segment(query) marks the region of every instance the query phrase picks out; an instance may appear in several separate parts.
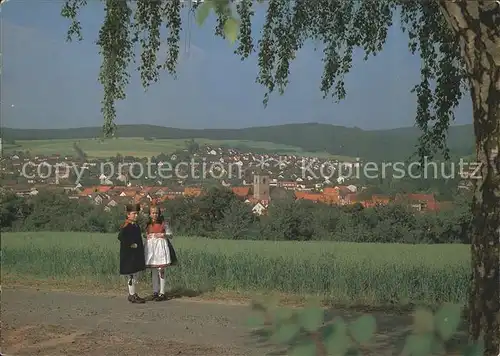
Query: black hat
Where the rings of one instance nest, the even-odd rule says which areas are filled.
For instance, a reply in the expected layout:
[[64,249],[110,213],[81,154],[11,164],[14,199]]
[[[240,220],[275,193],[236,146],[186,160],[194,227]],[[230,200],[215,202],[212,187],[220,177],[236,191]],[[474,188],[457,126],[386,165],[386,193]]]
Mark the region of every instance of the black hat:
[[141,204],[127,204],[126,207],[126,211],[127,213],[134,212],[139,212],[141,210],[140,205]]

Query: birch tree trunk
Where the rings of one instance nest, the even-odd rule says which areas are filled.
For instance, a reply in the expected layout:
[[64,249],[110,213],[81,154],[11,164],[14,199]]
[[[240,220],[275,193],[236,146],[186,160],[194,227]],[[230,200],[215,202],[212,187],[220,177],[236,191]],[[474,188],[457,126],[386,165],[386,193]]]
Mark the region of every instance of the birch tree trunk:
[[472,205],[473,215],[473,228],[471,246],[471,260],[472,264],[471,285],[469,300],[469,334],[471,341],[479,341],[482,335],[484,342],[484,356],[496,356],[500,355],[500,224],[500,158],[499,154],[500,140],[500,1],[461,1],[439,0],[441,10],[454,32],[460,36],[462,54],[468,74],[473,105],[473,116],[477,161],[482,166],[476,175],[474,194]]

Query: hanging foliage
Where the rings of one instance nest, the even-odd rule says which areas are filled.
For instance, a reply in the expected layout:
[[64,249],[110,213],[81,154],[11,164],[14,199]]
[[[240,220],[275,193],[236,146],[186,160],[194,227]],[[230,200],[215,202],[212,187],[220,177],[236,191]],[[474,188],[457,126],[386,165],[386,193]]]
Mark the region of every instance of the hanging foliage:
[[[106,137],[113,135],[116,129],[116,110],[115,105],[116,101],[125,99],[126,95],[125,90],[130,78],[129,69],[130,63],[135,63],[134,49],[137,44],[141,46],[140,63],[137,68],[140,74],[142,84],[145,89],[152,83],[158,81],[160,69],[167,70],[170,75],[176,76],[176,66],[179,57],[180,37],[182,27],[181,10],[187,6],[185,1],[177,0],[161,0],[157,1],[145,0],[130,1],[118,0],[104,0],[105,17],[99,33],[97,43],[100,48],[102,60],[99,76],[99,82],[103,85],[104,92],[101,111],[104,118],[103,132]],[[237,37],[239,22],[234,16],[229,1],[206,1],[200,4],[196,3],[190,4],[195,9],[199,8],[198,21],[203,22],[210,12],[214,10],[219,19],[216,29],[216,35],[226,38],[234,43]],[[66,0],[61,11],[61,15],[71,20],[66,40],[70,41],[75,37],[79,40],[83,39],[81,32],[81,25],[77,17],[79,10],[88,4],[86,0]],[[165,63],[159,64],[157,56],[162,43],[161,30],[164,25],[168,32],[166,40],[167,54]],[[251,7],[251,1],[247,1],[246,8]]]
[[[419,2],[384,0],[348,1],[321,0],[317,1],[297,0],[293,1],[269,0],[262,36],[257,42],[259,69],[257,81],[267,89],[263,101],[266,106],[273,91],[283,94],[288,84],[289,67],[297,52],[307,39],[323,44],[323,74],[321,80],[321,90],[325,97],[330,96],[337,101],[346,97],[346,90],[344,80],[352,65],[353,52],[357,47],[364,50],[366,59],[382,50],[396,10],[399,5],[403,30],[408,33],[410,50],[414,53],[418,50],[422,56],[421,81],[413,90],[418,98],[417,125],[423,132],[420,142],[418,154],[431,156],[435,151],[442,151],[447,157],[446,135],[453,113],[461,98],[465,78],[457,39],[452,34],[440,13],[437,2]],[[158,80],[159,70],[164,69],[174,76],[179,53],[180,32],[182,27],[181,10],[190,4],[181,0],[161,1],[140,0],[132,2],[120,0],[105,0],[105,19],[99,34],[98,42],[103,59],[99,79],[104,89],[102,113],[104,117],[104,135],[114,134],[116,113],[115,101],[125,99],[125,88],[129,80],[128,66],[133,59],[133,51],[136,41],[141,45],[141,63],[138,67],[144,88]],[[255,3],[250,0],[231,1],[227,0],[207,0],[193,3],[198,24],[202,25],[212,11],[218,18],[214,34],[233,42],[239,41],[235,52],[243,59],[249,58],[255,47],[252,36],[251,24]],[[69,40],[76,35],[81,40],[80,25],[77,16],[79,9],[86,5],[86,0],[66,0],[61,13],[72,21],[67,35]],[[163,25],[168,30],[167,45],[167,61],[162,65],[157,65],[157,55],[160,49],[160,30]],[[433,89],[431,82],[437,82]]]

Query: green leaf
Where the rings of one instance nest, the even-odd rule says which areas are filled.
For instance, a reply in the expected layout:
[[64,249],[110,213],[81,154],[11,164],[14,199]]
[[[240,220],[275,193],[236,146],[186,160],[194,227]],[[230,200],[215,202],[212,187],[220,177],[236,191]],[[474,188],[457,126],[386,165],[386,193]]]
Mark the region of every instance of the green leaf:
[[435,322],[436,328],[439,334],[444,341],[449,340],[457,330],[459,326],[461,319],[461,314],[462,308],[458,305],[449,303],[442,306],[438,311],[435,316]]
[[349,337],[347,333],[347,326],[343,319],[339,317],[334,320],[332,324],[327,325],[322,331],[323,341],[328,353],[329,354],[341,356],[345,354],[348,350],[351,345]]
[[275,323],[276,322],[278,323],[290,320],[293,317],[294,313],[290,308],[281,307],[277,307],[274,314]]
[[353,322],[349,327],[351,334],[355,341],[361,344],[367,343],[373,336],[376,330],[376,319],[371,315],[363,315]]
[[433,347],[434,335],[430,333],[424,334],[415,334],[409,335],[406,341],[404,354],[411,356],[428,356],[431,352]]
[[298,325],[294,323],[289,323],[281,325],[275,330],[275,331],[273,335],[273,340],[279,343],[288,343],[299,333],[300,329],[299,325]]
[[463,356],[483,356],[484,354],[483,344],[473,344],[471,345],[467,345],[464,349],[462,353]]
[[310,306],[300,311],[299,320],[302,327],[306,330],[310,332],[316,331],[323,324],[324,318],[324,312],[322,308],[314,306]]
[[317,354],[316,346],[314,342],[310,339],[308,339],[303,342],[293,347],[291,351],[290,356],[316,356]]
[[414,331],[418,333],[423,333],[432,332],[434,329],[434,317],[433,312],[427,309],[422,308],[416,310],[414,314]]
[[238,36],[239,28],[238,22],[233,18],[231,17],[226,20],[224,26],[224,33],[227,39],[228,38],[232,45],[236,40]]
[[250,316],[247,320],[247,326],[254,328],[261,327],[264,325],[265,319],[263,315],[261,314],[255,314],[257,315]]
[[203,24],[210,13],[210,11],[213,7],[213,5],[212,1],[208,0],[206,0],[197,8],[196,13],[196,19],[197,23],[199,26],[203,25]]

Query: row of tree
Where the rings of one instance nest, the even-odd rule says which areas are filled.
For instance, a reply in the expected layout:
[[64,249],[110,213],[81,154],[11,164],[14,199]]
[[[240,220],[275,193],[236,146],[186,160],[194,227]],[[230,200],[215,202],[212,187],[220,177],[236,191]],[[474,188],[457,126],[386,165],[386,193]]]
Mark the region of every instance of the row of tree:
[[[293,240],[297,241],[318,240],[364,242],[431,243],[468,243],[467,231],[470,221],[469,206],[464,202],[457,201],[454,208],[445,212],[416,213],[409,208],[396,204],[371,208],[356,206],[335,207],[308,201],[294,201],[291,197],[275,201],[269,206],[266,216],[257,216],[252,213],[251,206],[242,201],[228,189],[213,187],[205,195],[198,197],[185,197],[165,202],[163,207],[165,218],[171,223],[174,230],[178,235],[201,236],[212,238],[266,240]],[[124,219],[124,207],[117,207],[105,212],[103,207],[70,199],[67,195],[50,191],[41,191],[38,195],[28,198],[19,197],[12,193],[3,192],[0,203],[0,223],[3,231],[61,231],[116,232]]]

